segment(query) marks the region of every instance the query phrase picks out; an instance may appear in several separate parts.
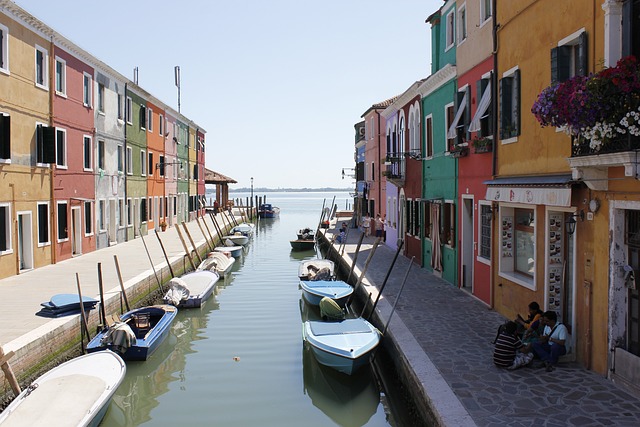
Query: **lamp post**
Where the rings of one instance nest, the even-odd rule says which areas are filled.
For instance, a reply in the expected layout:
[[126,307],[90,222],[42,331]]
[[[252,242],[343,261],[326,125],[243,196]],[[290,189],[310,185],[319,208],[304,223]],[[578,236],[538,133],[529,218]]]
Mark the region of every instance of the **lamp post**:
[[252,177],[250,178],[251,182],[251,200],[250,204],[252,210],[253,208],[253,182],[254,178]]

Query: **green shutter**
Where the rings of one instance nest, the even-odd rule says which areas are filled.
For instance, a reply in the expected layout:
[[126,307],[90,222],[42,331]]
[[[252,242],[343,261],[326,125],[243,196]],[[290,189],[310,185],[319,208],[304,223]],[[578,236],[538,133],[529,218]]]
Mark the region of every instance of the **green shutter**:
[[506,139],[510,138],[511,112],[512,112],[511,105],[512,94],[511,77],[507,77],[500,79],[500,139]]
[[586,76],[588,73],[588,42],[587,33],[583,32],[579,37],[578,51],[578,55],[576,67],[576,74],[580,76]]
[[42,163],[56,163],[56,148],[55,127],[42,126],[42,139],[43,156]]
[[551,60],[551,82],[558,82],[558,47],[553,47],[550,52]]
[[515,71],[513,78],[513,93],[514,97],[513,106],[513,112],[514,116],[513,119],[514,131],[511,136],[513,137],[520,135],[521,125],[521,94],[520,90],[521,86],[520,79],[521,81],[521,74],[519,69]]

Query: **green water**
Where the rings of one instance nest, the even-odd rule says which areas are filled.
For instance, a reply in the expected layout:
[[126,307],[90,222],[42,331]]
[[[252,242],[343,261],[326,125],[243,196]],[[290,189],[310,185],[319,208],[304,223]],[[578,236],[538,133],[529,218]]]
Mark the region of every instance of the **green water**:
[[[292,252],[288,241],[296,238],[296,230],[306,227],[316,228],[324,199],[328,206],[335,194],[313,193],[267,193],[268,202],[281,208],[280,218],[259,221],[256,233],[243,258],[236,261],[232,276],[219,283],[215,294],[202,308],[180,311],[168,338],[147,362],[128,362],[126,378],[116,394],[102,426],[195,426],[204,425],[240,427],[249,426],[392,426],[384,392],[380,389],[373,369],[365,369],[352,378],[318,365],[313,356],[304,349],[301,333],[302,316],[308,315],[298,287],[297,272],[299,261],[315,257],[314,252]],[[349,193],[338,193],[336,200],[339,210],[348,206]],[[232,198],[248,196],[232,194]]]

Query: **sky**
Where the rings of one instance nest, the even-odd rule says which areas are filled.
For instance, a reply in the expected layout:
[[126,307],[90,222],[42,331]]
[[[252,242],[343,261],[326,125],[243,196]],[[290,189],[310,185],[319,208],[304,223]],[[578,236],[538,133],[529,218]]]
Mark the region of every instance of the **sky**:
[[138,67],[139,86],[177,111],[178,97],[174,79],[174,66],[181,67],[180,112],[206,131],[206,167],[238,181],[231,188],[250,187],[252,176],[254,188],[315,188],[324,187],[353,188],[354,179],[342,178],[342,168],[354,168],[355,125],[371,105],[401,94],[417,80],[429,76],[431,60],[430,26],[424,21],[443,4],[443,0],[325,0],[321,1],[289,0],[220,0],[144,1],[15,0],[17,4],[80,47],[132,80],[134,67]]

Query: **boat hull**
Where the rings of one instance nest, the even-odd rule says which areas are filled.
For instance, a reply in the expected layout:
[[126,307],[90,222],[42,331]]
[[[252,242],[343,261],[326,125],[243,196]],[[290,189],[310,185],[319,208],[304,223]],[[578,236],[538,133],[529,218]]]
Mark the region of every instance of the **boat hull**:
[[223,236],[223,241],[225,241],[230,240],[234,245],[239,246],[237,245],[243,246],[248,244],[249,242],[249,237],[246,235],[239,233],[241,234],[238,234]]
[[232,257],[236,258],[241,256],[243,247],[241,246],[221,246],[215,248],[214,251],[220,252],[224,253],[225,252],[229,252]]
[[377,329],[367,321],[361,318],[348,319],[337,322],[305,321],[303,325],[303,338],[310,347],[317,361],[321,364],[346,374],[351,375],[370,362],[373,351],[379,344],[381,335]]
[[300,280],[300,286],[303,292],[303,297],[307,303],[315,306],[319,305],[322,298],[327,297],[335,301],[340,307],[344,307],[349,297],[353,292],[353,288],[346,282],[338,280],[330,280],[310,281]]
[[99,425],[107,410],[112,397],[126,374],[126,365],[118,355],[112,352],[105,351],[77,357],[58,366],[39,377],[0,413],[0,424],[6,423],[13,426],[53,425],[58,426],[95,426]]
[[176,306],[179,308],[198,308],[202,306],[203,302],[207,300],[211,296],[220,277],[215,271],[194,271],[196,272],[189,273],[180,277],[181,280],[185,282],[190,294],[188,298],[180,301],[180,303]]
[[298,251],[313,250],[315,246],[315,241],[313,240],[299,239],[298,240],[294,240],[290,241],[291,246],[293,250]]
[[[177,308],[170,305],[155,305],[132,310],[120,316],[121,322],[126,323],[136,314],[145,313],[160,317],[150,330],[142,336],[136,333],[136,340],[124,353],[119,355],[125,360],[130,361],[143,361],[148,359],[169,334],[170,328],[177,314]],[[86,349],[89,353],[108,349],[117,352],[116,346],[102,344],[101,341],[108,329],[105,329],[97,334],[88,344]]]

